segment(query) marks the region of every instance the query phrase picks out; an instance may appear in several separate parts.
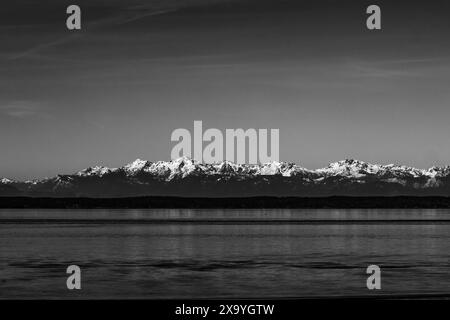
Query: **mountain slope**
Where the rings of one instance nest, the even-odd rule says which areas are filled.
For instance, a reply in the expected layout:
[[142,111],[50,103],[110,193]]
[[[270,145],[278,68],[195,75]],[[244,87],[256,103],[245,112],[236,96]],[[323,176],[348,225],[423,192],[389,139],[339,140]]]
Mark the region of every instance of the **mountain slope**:
[[181,196],[214,197],[275,196],[328,196],[333,195],[356,196],[388,196],[407,195],[422,196],[429,195],[450,196],[450,167],[435,167],[425,170],[405,166],[372,164],[351,159],[330,163],[327,167],[315,170],[309,170],[292,163],[274,162],[258,165],[239,165],[228,161],[212,164],[204,164],[189,158],[185,157],[170,161],[152,162],[138,159],[120,168],[109,168],[101,166],[90,167],[73,174],[61,175],[47,179],[21,182],[3,178],[0,182],[0,196],[18,195],[60,197],[119,197],[142,196]]

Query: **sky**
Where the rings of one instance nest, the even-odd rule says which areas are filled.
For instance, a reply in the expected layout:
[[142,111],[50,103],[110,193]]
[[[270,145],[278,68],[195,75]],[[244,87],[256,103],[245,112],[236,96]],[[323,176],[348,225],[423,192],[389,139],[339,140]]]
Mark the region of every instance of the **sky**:
[[[280,130],[280,160],[292,162],[313,169],[326,166],[330,162],[351,158],[380,164],[397,163],[421,168],[450,164],[450,89],[450,21],[447,15],[450,5],[444,1],[268,0],[69,0],[16,0],[0,6],[0,177],[30,179],[75,172],[89,166],[100,165],[119,167],[138,158],[154,161],[169,160],[174,143],[170,141],[171,132],[179,127],[193,130],[193,120],[202,120],[204,128],[276,128]],[[66,6],[78,4],[82,11],[82,31],[69,31],[66,27]],[[381,7],[382,30],[371,31],[366,28],[366,7],[374,2]]]

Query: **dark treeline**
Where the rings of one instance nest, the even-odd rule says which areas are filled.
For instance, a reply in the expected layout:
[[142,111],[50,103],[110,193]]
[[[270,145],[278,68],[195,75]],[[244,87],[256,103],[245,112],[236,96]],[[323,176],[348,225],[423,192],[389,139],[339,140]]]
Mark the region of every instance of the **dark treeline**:
[[0,208],[78,208],[82,209],[97,208],[337,208],[440,208],[450,208],[450,197],[334,197],[312,198],[286,197],[259,197],[237,198],[194,198],[172,197],[143,197],[121,198],[42,198],[20,197],[0,197]]

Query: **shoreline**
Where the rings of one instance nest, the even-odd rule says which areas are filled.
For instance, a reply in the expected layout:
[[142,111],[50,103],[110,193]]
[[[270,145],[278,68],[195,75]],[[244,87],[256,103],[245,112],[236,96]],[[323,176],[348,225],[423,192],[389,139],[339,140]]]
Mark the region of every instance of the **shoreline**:
[[231,198],[201,198],[181,197],[145,196],[143,197],[111,198],[87,198],[83,197],[75,198],[7,197],[0,197],[0,209],[116,209],[143,209],[147,208],[164,209],[262,209],[450,209],[450,197],[432,196],[417,197],[405,196],[381,197],[358,197],[340,196],[309,198],[303,197],[253,197]]

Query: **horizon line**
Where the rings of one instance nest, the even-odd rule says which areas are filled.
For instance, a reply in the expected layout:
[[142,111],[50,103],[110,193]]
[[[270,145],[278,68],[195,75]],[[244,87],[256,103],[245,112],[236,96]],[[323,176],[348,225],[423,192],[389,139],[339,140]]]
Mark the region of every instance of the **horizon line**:
[[276,163],[296,166],[307,171],[314,172],[325,170],[335,164],[350,163],[348,164],[354,163],[377,167],[383,168],[396,167],[420,171],[425,172],[430,171],[433,169],[446,169],[450,168],[450,165],[438,166],[432,166],[428,168],[417,168],[412,166],[395,164],[396,163],[383,164],[367,162],[353,158],[348,158],[332,162],[329,162],[327,166],[314,169],[309,169],[300,165],[296,162],[280,161],[274,161],[263,163],[252,164],[248,163],[239,164],[235,162],[227,160],[223,160],[218,162],[201,162],[193,158],[187,156],[183,156],[178,158],[169,160],[161,160],[155,161],[145,160],[138,158],[119,167],[109,167],[101,165],[97,165],[89,166],[72,173],[58,173],[53,176],[46,176],[42,178],[37,178],[22,180],[18,180],[14,178],[0,177],[0,183],[17,182],[27,182],[40,181],[59,176],[74,175],[87,170],[97,168],[107,169],[112,171],[126,168],[137,162],[144,162],[149,164],[166,163],[171,163],[179,161],[190,161],[197,165],[212,166],[227,163],[238,166],[246,166],[248,167],[270,165]]

